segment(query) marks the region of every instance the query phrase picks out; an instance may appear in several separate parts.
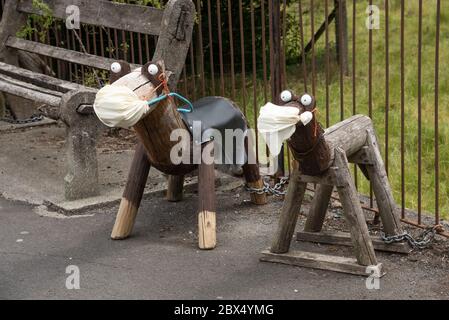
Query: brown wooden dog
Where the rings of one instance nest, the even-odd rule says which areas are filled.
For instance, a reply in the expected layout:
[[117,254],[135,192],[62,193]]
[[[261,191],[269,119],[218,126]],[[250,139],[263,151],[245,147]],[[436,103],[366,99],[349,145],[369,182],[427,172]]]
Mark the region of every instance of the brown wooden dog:
[[[213,159],[214,147],[213,140],[202,143],[201,148],[206,150],[213,161],[203,161],[198,164],[173,164],[170,154],[172,149],[177,145],[179,141],[171,141],[170,136],[174,129],[184,129],[189,132],[188,125],[177,110],[177,106],[171,98],[162,101],[156,106],[140,121],[133,127],[141,142],[138,146],[116,220],[111,237],[118,240],[127,238],[131,233],[143,193],[150,165],[169,175],[169,182],[167,196],[168,201],[182,201],[184,175],[198,169],[199,217],[199,248],[204,249],[211,249],[216,246],[215,215],[216,210],[215,191],[215,175]],[[150,62],[141,68],[132,71],[127,62],[116,62],[112,64],[110,78],[112,85],[126,86],[135,92],[141,100],[150,100],[168,90],[164,81],[168,77],[165,73],[163,62]],[[256,188],[262,188],[263,184],[257,164],[245,163],[243,167],[244,177],[249,187]],[[250,198],[254,204],[266,204],[266,195],[253,193]],[[219,99],[221,104],[229,104],[228,108],[239,109],[230,101],[224,98],[212,97],[213,102]],[[245,140],[247,158],[255,158],[249,156],[251,150]],[[193,139],[189,147],[193,148]],[[241,114],[241,120],[246,121]]]

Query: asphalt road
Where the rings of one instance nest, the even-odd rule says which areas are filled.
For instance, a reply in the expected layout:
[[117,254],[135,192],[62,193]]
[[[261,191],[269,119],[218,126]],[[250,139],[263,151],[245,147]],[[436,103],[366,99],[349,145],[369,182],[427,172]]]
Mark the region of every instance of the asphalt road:
[[[281,265],[259,262],[259,252],[269,246],[281,204],[278,200],[264,207],[255,207],[242,200],[246,197],[238,191],[218,195],[218,247],[212,251],[199,251],[196,246],[196,195],[187,195],[186,200],[180,204],[169,203],[161,199],[145,200],[138,217],[133,236],[125,241],[111,241],[109,235],[113,224],[115,210],[98,210],[91,216],[72,218],[37,215],[36,208],[0,199],[0,299],[6,299],[355,299],[402,299],[417,298],[432,299],[449,298],[449,271],[448,264],[443,255],[419,253],[408,256],[378,254],[379,260],[384,263],[388,273],[381,281],[379,290],[368,290],[363,277]],[[72,265],[80,270],[80,289],[66,289],[66,268]],[[334,252],[340,253],[340,249],[330,248]]]

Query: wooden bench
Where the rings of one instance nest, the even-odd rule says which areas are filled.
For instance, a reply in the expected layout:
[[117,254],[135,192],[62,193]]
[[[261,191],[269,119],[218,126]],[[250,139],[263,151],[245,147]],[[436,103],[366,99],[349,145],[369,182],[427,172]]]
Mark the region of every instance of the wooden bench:
[[[42,14],[33,7],[31,0],[6,0],[0,27],[0,90],[6,94],[24,98],[56,108],[58,117],[67,127],[66,143],[67,147],[67,173],[65,177],[65,195],[68,201],[97,195],[99,191],[96,151],[96,139],[102,127],[93,112],[93,104],[97,90],[74,83],[26,70],[18,67],[18,51],[24,51],[97,69],[110,70],[111,65],[115,60],[103,57],[57,47],[15,37],[17,33],[25,24],[29,14]],[[190,43],[194,20],[195,10],[192,0],[170,0],[164,10],[148,7],[118,3],[102,0],[89,1],[83,0],[45,0],[51,9],[54,17],[63,20],[67,19],[66,8],[71,5],[80,7],[80,23],[139,33],[158,37],[153,60],[164,60],[166,68],[171,73],[169,83],[173,91],[182,71]]]

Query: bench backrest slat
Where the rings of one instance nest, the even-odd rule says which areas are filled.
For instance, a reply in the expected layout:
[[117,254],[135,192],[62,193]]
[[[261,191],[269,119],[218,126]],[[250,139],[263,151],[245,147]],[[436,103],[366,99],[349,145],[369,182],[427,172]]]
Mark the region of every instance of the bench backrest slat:
[[[5,43],[7,47],[25,51],[65,61],[99,69],[109,70],[112,63],[117,60],[70,50],[45,44],[10,36]],[[131,65],[132,68],[136,68],[140,65]]]
[[[80,7],[80,22],[87,24],[107,27],[122,30],[141,33],[151,35],[159,35],[160,31],[163,14],[163,10],[151,7],[119,3],[103,0],[69,0],[45,0],[44,2],[52,9],[54,17],[65,20],[70,15],[66,12],[68,5],[74,5]],[[33,7],[32,0],[25,0],[19,2],[17,10],[29,14],[40,14],[40,12]]]

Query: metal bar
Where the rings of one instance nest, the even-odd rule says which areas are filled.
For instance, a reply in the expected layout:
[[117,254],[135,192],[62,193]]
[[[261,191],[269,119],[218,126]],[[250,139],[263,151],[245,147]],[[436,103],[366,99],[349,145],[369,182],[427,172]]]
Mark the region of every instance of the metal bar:
[[123,53],[123,59],[126,61],[130,61],[128,57],[128,51],[129,53],[127,39],[126,33],[127,34],[124,30],[121,30],[122,44],[121,42]]
[[[303,53],[305,48],[304,45],[304,28],[303,15],[302,4],[302,0],[299,0],[298,4],[299,16],[299,29],[301,46],[301,50]],[[308,83],[307,76],[307,70],[306,61],[306,57],[305,54],[303,58],[301,58],[303,70],[304,91],[306,92],[308,91],[307,86],[307,81]]]
[[287,6],[287,0],[283,0],[282,21],[282,35],[281,33],[282,41],[282,45],[280,49],[280,54],[282,62],[282,67],[280,76],[281,86],[280,90],[281,90],[287,87],[287,80],[286,63],[286,59],[285,52],[287,35],[287,12],[286,14]]
[[149,37],[148,35],[145,35],[145,49],[146,59],[147,61],[151,61],[152,57],[150,52]]
[[389,65],[390,61],[389,56],[389,0],[385,0],[385,109],[386,107],[385,114],[385,153],[384,157],[385,161],[385,168],[388,176],[389,170],[389,127],[390,95],[389,89],[390,73],[390,69]]
[[196,100],[196,81],[195,62],[195,58],[194,54],[193,47],[194,46],[190,45],[190,58],[191,70],[191,74],[192,80],[189,82],[192,84],[192,88],[191,93],[192,93],[190,97],[191,99]]
[[343,4],[342,6],[341,0],[337,0],[336,3],[338,3],[338,13],[340,24],[339,29],[338,27],[339,40],[337,44],[338,47],[340,48],[338,58],[339,58],[340,70],[340,78],[339,76],[340,84],[339,82],[340,90],[340,120],[343,121],[344,119],[344,58],[343,47],[344,43],[343,32],[344,29],[342,24],[343,22]]
[[[369,51],[368,56],[369,54],[368,61],[369,59],[368,66],[368,109],[369,116],[371,119],[373,115],[372,113],[373,109],[372,92],[372,61],[373,39],[372,28],[370,28],[369,31]],[[373,199],[373,190],[371,182],[370,185],[370,206],[372,207],[374,206]],[[369,0],[369,5],[372,6],[373,2],[372,0]]]
[[[256,45],[255,22],[255,18],[254,5],[253,0],[250,0],[251,25],[251,31],[252,53],[252,74],[253,96],[253,112],[254,126],[257,133],[257,119],[258,113],[257,107],[258,109],[257,102],[257,76],[256,72],[257,68],[256,52]],[[256,134],[256,156],[258,160],[259,153],[258,138]]]
[[[270,2],[271,8],[271,13],[272,17],[271,22],[271,35],[270,39],[271,45],[270,47],[271,57],[273,63],[271,73],[271,86],[272,100],[276,103],[280,103],[280,94],[282,90],[282,71],[283,69],[281,65],[282,61],[282,56],[281,33],[280,26],[281,28],[280,13],[281,13],[280,0],[273,0]],[[285,176],[285,164],[284,153],[285,149],[283,147],[277,159],[278,161],[278,169],[276,173],[276,177]]]
[[[198,47],[198,52],[200,56],[200,64],[199,62],[200,67],[201,85],[202,95],[205,96],[206,94],[205,80],[204,59],[203,39],[202,24],[202,15],[198,13],[198,43],[199,49]],[[197,12],[201,13],[201,0],[197,0],[196,2],[197,6]]]
[[207,1],[207,6],[209,37],[209,42],[210,62],[211,81],[212,91],[212,95],[215,95],[215,81],[214,60],[213,40],[212,31],[212,25],[211,6],[210,1]]
[[141,34],[139,33],[137,33],[137,37],[138,51],[138,62],[141,66],[142,65],[144,64],[143,60],[142,45],[142,41]]
[[437,0],[436,25],[436,32],[435,55],[435,83],[434,122],[434,140],[435,146],[434,144],[435,152],[434,150],[435,180],[435,224],[439,224],[440,222],[439,194],[439,133],[439,69],[440,47],[440,35],[441,13],[441,1]]
[[[352,112],[354,116],[357,112],[356,95],[356,28],[357,24],[356,19],[356,12],[357,14],[356,7],[356,0],[353,0],[352,24],[352,99],[353,105]],[[358,188],[358,174],[357,165],[354,165],[354,180],[356,188],[357,190]]]
[[[325,84],[326,106],[326,127],[330,127],[330,94],[329,90],[330,80],[330,59],[329,36],[329,23],[330,23],[329,19],[326,19],[325,22],[325,57],[326,69],[325,74],[326,80],[325,78],[326,86]],[[328,0],[325,0],[325,16],[328,17],[329,5]]]
[[405,27],[404,23],[405,19],[405,0],[401,0],[401,16],[400,39],[400,44],[401,76],[401,140],[400,145],[401,155],[401,217],[404,218],[405,216],[405,152],[405,61],[404,63],[405,55],[405,48],[404,35]]
[[265,0],[261,0],[261,25],[262,29],[261,33],[262,45],[262,55],[263,77],[264,99],[266,103],[268,101],[267,84],[267,73],[266,52],[266,33],[265,12]]
[[[71,48],[71,44],[69,31],[66,27],[66,48],[70,50]],[[68,63],[68,68],[69,74],[68,78],[70,82],[73,82],[73,76],[72,71],[73,65],[72,63]]]
[[[57,46],[61,46],[61,40],[59,31],[56,26],[56,23],[53,27],[53,32],[55,36],[56,47]],[[58,78],[61,79],[61,62],[58,58],[56,61],[57,67],[57,73],[56,73]]]
[[422,0],[419,0],[418,26],[418,224],[421,224],[422,204],[422,9]]
[[231,0],[227,0],[228,12],[228,21],[229,31],[230,53],[230,57],[231,79],[231,96],[232,100],[235,100],[236,95],[235,72],[234,49],[234,43],[233,28],[232,11]]
[[100,54],[103,58],[105,55],[104,44],[104,40],[103,31],[102,27],[99,27],[100,46]]
[[93,53],[94,55],[98,55],[97,40],[97,36],[96,27],[94,26],[92,26],[93,45]]
[[[246,75],[245,54],[245,42],[244,38],[243,19],[243,11],[242,0],[239,0],[239,16],[240,40],[241,62],[241,70],[242,88],[243,110],[243,112],[245,116],[247,115],[246,96]],[[271,20],[271,16],[270,14],[270,18]]]
[[129,47],[130,55],[130,60],[132,64],[135,64],[135,55],[134,38],[134,32],[130,31],[129,33],[130,41],[130,49]]
[[223,46],[222,35],[221,14],[221,9],[220,0],[216,0],[216,4],[217,8],[216,7],[217,14],[218,34],[219,58],[220,78],[220,91],[222,96],[225,96],[225,85],[224,76],[223,55]]
[[312,54],[312,71],[311,69],[312,75],[312,95],[316,96],[316,66],[315,45],[315,38],[314,40],[315,29],[314,24],[315,20],[314,15],[315,7],[314,0],[310,0],[310,15],[311,23],[310,21],[311,27],[311,32],[312,40],[311,38],[312,46],[311,50]]

